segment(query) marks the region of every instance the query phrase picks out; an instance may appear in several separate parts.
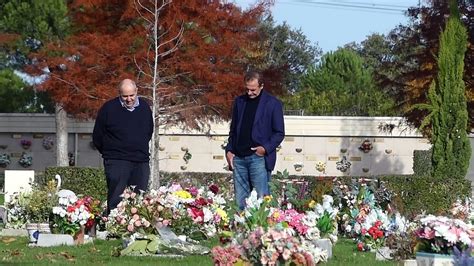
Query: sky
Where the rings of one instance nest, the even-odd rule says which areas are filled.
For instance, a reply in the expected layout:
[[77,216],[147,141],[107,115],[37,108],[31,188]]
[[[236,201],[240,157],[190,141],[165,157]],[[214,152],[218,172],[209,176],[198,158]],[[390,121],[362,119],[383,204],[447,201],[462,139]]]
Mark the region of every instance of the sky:
[[[294,29],[300,29],[314,45],[315,42],[324,52],[333,51],[345,44],[355,41],[359,43],[372,33],[380,33],[385,34],[395,27],[399,24],[405,24],[408,20],[403,11],[409,7],[418,5],[419,0],[275,0],[275,4],[271,10],[275,20],[279,25],[285,21]],[[233,2],[245,9],[255,4],[256,0],[233,0]]]

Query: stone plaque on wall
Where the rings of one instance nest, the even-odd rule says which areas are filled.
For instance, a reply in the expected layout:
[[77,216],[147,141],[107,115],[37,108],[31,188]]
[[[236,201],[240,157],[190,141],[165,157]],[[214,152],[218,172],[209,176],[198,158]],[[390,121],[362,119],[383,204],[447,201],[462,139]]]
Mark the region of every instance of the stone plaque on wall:
[[41,134],[35,133],[37,134],[33,134],[33,138],[38,139],[45,137],[43,136],[45,135]]

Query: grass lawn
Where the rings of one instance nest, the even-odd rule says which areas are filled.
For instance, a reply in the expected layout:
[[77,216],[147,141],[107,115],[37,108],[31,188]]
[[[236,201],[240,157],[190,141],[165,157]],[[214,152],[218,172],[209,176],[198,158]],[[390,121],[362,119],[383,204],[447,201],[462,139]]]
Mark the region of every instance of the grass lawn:
[[333,248],[333,257],[326,263],[321,265],[334,266],[341,266],[345,265],[356,266],[361,265],[359,266],[397,265],[397,261],[375,261],[375,253],[369,252],[360,252],[356,250],[356,246],[352,240],[348,239],[340,238],[337,243]]
[[[109,241],[96,240],[93,244],[89,244],[76,247],[66,246],[50,248],[27,247],[28,239],[26,238],[1,237],[0,240],[0,265],[48,265],[52,263],[57,264],[94,265],[182,265],[190,266],[201,265],[213,265],[210,256],[191,256],[180,259],[176,259],[149,257],[113,257],[112,255],[114,248],[120,246],[121,242],[117,240]],[[327,263],[322,265],[396,265],[396,262],[381,262],[375,261],[375,254],[357,252],[354,245],[351,240],[340,239],[333,251],[333,258]]]

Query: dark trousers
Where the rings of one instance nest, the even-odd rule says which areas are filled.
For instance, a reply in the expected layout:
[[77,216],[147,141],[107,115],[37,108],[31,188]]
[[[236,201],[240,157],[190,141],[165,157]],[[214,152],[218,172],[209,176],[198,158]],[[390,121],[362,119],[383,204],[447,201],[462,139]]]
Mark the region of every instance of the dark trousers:
[[149,162],[133,162],[124,160],[104,159],[104,167],[108,191],[107,198],[107,214],[118,205],[122,199],[121,196],[127,186],[135,186],[135,192],[139,192],[141,190],[145,191],[147,190],[150,173]]

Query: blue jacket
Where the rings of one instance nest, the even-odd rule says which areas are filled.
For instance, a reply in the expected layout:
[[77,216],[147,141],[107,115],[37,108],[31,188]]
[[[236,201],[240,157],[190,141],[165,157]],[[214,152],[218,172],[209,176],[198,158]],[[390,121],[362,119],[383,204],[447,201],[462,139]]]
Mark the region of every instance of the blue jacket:
[[[255,118],[252,129],[252,140],[259,145],[264,147],[266,151],[265,157],[266,170],[271,171],[274,169],[276,161],[276,149],[284,139],[284,123],[282,102],[262,89],[262,94],[255,116]],[[240,130],[246,103],[246,95],[241,95],[236,98],[234,102],[232,118],[226,152],[230,151],[234,153],[234,146],[235,140],[239,139]]]

